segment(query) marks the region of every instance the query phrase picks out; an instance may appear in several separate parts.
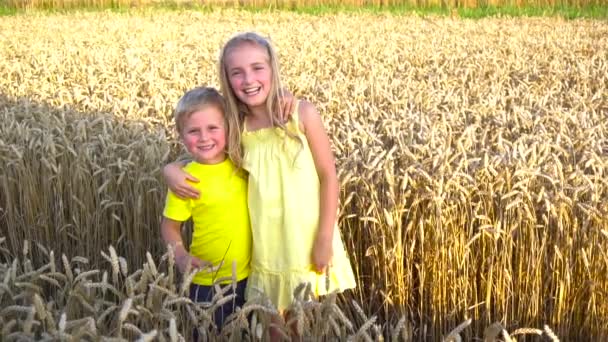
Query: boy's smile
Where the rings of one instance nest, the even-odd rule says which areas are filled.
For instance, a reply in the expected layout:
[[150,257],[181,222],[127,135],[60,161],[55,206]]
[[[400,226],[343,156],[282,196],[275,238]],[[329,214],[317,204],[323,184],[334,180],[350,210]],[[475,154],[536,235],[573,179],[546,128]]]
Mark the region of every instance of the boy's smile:
[[180,136],[187,150],[197,162],[204,164],[216,164],[225,160],[226,134],[225,122],[223,114],[219,109],[214,106],[208,106],[200,110],[195,112],[185,119],[182,131]]

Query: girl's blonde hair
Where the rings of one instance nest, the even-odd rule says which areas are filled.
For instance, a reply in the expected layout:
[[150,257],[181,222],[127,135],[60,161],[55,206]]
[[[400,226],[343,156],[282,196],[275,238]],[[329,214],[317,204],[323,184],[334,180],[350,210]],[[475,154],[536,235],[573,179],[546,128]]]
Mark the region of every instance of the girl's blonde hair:
[[[236,140],[240,141],[245,117],[249,112],[247,106],[239,100],[231,86],[230,83],[226,60],[229,54],[234,48],[247,44],[255,45],[263,49],[267,52],[269,60],[268,60],[271,70],[271,86],[268,97],[266,100],[266,108],[270,116],[270,122],[272,127],[277,127],[285,131],[287,136],[297,140],[301,143],[301,139],[287,129],[285,125],[281,120],[283,108],[280,104],[280,99],[283,95],[282,85],[280,77],[280,67],[277,55],[269,40],[254,32],[246,32],[235,35],[225,44],[220,53],[219,64],[220,88],[225,97],[226,101],[227,117],[232,118],[235,123],[235,130],[231,130],[230,141]],[[242,148],[241,144],[230,146],[229,155],[235,164],[242,167]]]
[[[174,117],[176,129],[181,138],[183,133],[184,123],[191,115],[208,107],[214,107],[220,111],[224,118],[224,122],[227,135],[227,147],[229,152],[232,148],[232,146],[240,144],[240,139],[234,139],[235,135],[230,133],[233,131],[238,131],[238,122],[236,126],[232,119],[226,113],[226,105],[224,97],[219,93],[217,89],[210,87],[196,87],[186,92],[179,100],[174,111]],[[230,158],[230,153],[227,154]]]

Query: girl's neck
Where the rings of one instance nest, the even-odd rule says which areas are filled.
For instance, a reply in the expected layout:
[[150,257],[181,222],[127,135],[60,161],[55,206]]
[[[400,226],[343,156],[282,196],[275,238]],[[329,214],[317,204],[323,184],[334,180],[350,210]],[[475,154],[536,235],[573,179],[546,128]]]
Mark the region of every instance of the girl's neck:
[[255,130],[270,127],[271,125],[270,115],[265,107],[249,107],[249,112],[246,119],[250,125],[250,129]]
[[248,107],[249,113],[250,116],[256,120],[260,120],[269,119],[270,117],[270,112],[269,114],[265,105],[264,106],[260,106]]

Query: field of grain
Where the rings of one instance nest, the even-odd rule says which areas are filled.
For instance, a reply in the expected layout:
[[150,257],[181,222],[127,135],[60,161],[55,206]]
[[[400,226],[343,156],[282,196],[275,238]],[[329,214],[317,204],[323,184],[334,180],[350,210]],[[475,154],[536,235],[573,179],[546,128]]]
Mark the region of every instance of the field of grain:
[[[38,336],[139,336],[173,341],[206,315],[180,298],[180,282],[161,243],[158,228],[165,190],[159,168],[180,154],[170,118],[173,105],[185,90],[198,85],[218,85],[215,65],[221,44],[236,31],[253,30],[269,35],[279,51],[286,88],[316,104],[322,114],[334,146],[341,185],[340,226],[359,283],[358,290],[304,309],[309,334],[332,331],[335,337],[439,340],[464,321],[460,335],[464,340],[525,328],[540,329],[524,331],[552,336],[551,330],[563,340],[596,340],[608,337],[608,27],[605,21],[495,18],[474,21],[451,18],[358,14],[315,16],[282,12],[251,13],[225,9],[208,13],[144,11],[118,13],[26,14],[2,18],[0,25],[0,276],[0,329],[4,340]],[[250,310],[273,312],[262,304]]]
[[303,8],[319,6],[324,7],[339,6],[355,8],[366,7],[386,8],[391,7],[406,6],[422,8],[436,7],[451,8],[503,7],[507,6],[516,7],[534,6],[538,8],[549,7],[569,6],[579,8],[587,6],[600,6],[603,0],[321,0],[203,0],[65,0],[4,0],[0,4],[9,8],[30,10],[35,9],[59,9],[82,8],[121,8],[158,6],[173,7],[186,6],[184,7],[210,6],[230,8],[248,7],[253,8],[280,8],[284,9]]

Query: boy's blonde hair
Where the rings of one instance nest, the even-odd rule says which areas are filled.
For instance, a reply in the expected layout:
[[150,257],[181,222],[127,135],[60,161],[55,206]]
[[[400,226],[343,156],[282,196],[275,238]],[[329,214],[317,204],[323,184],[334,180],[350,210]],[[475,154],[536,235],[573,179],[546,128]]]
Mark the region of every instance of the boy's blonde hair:
[[[234,163],[240,167],[240,159],[236,160],[232,159],[232,155],[231,151],[234,146],[240,145],[240,137],[238,136],[239,128],[238,123],[234,123],[235,120],[226,115],[226,105],[224,97],[219,93],[217,89],[210,87],[197,87],[186,92],[179,100],[174,111],[174,117],[176,129],[181,138],[185,121],[194,113],[202,110],[210,106],[214,107],[220,111],[223,115],[227,138],[226,143],[227,152],[228,156]],[[236,131],[237,135],[233,134],[232,131]]]
[[[225,44],[220,53],[218,68],[219,68],[220,83],[220,87],[226,101],[227,117],[234,122],[236,129],[231,130],[229,141],[240,141],[240,135],[243,129],[242,125],[245,117],[248,113],[248,108],[238,98],[231,87],[227,67],[226,59],[231,50],[244,44],[249,44],[260,47],[267,52],[272,75],[271,78],[271,86],[268,97],[266,101],[266,108],[270,116],[270,120],[271,126],[283,129],[289,137],[293,138],[301,142],[301,139],[287,129],[285,125],[281,120],[282,114],[282,107],[279,102],[283,94],[280,76],[280,68],[277,55],[269,40],[254,32],[246,32],[235,35]],[[231,147],[230,157],[239,167],[242,163],[242,148],[240,143]]]
[[197,87],[186,92],[179,100],[174,111],[174,117],[176,129],[178,133],[181,136],[185,120],[189,118],[195,112],[200,111],[209,106],[213,106],[220,110],[224,117],[226,124],[225,105],[225,100],[215,88],[209,87]]

